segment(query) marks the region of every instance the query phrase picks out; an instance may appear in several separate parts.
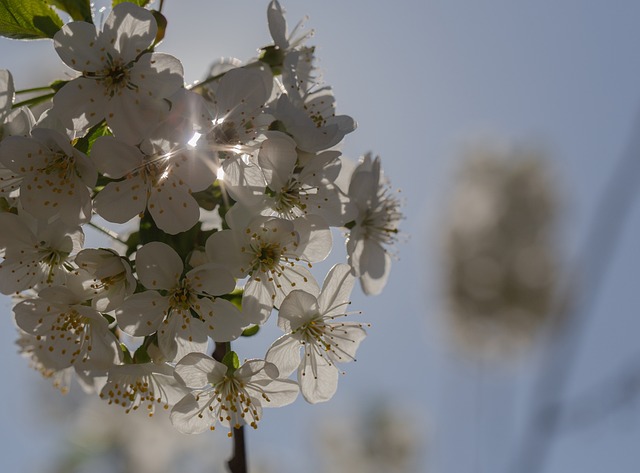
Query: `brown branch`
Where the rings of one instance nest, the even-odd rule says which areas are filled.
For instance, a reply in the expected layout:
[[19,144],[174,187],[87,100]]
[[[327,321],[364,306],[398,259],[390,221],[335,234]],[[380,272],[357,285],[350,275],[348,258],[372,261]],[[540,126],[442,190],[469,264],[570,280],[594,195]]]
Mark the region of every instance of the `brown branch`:
[[[248,473],[245,437],[244,432],[244,425],[242,425],[238,428],[234,428],[232,437],[233,439],[233,456],[228,460],[227,465],[230,473]],[[224,357],[230,350],[230,342],[224,343],[216,343],[212,357],[221,363]]]

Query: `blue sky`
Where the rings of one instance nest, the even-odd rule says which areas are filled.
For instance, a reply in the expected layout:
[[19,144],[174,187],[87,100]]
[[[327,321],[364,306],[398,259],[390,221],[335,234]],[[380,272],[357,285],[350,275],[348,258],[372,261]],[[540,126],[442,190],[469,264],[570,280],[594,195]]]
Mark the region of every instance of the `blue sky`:
[[[316,2],[283,0],[290,26],[307,13],[326,82],[334,87],[339,112],[353,116],[360,127],[344,141],[344,154],[355,158],[368,150],[380,155],[391,184],[402,189],[406,216],[402,229],[407,241],[399,245],[387,290],[375,299],[355,294],[353,304],[373,326],[359,351],[359,362],[347,366],[335,398],[329,404],[312,406],[300,401],[288,408],[269,410],[258,431],[250,433],[250,448],[289,461],[289,471],[303,471],[313,429],[323,418],[383,399],[400,413],[410,412],[424,437],[426,451],[421,472],[471,473],[504,471],[517,443],[532,399],[530,390],[540,353],[523,360],[482,367],[456,356],[443,331],[444,307],[441,300],[439,243],[453,179],[464,146],[480,139],[535,146],[548,155],[563,202],[562,241],[566,262],[572,262],[594,217],[594,208],[613,169],[634,133],[633,121],[640,104],[639,3],[630,1],[592,2],[563,0],[528,2],[502,0],[466,1],[452,0],[377,2],[362,0]],[[576,362],[562,396],[568,400],[606,378],[608,373],[637,353],[638,311],[640,212],[636,205],[630,212],[601,290],[589,311]],[[269,39],[265,15],[267,1],[164,1],[169,28],[161,50],[181,58],[188,82],[202,77],[211,61],[221,56],[252,57]],[[8,472],[34,473],[60,441],[58,429],[40,423],[38,411],[47,398],[35,393],[39,379],[15,353],[8,300],[4,302],[6,315],[0,325],[0,353],[7,366],[0,422],[0,450]],[[595,425],[557,436],[544,473],[635,471],[640,463],[638,409],[620,411]],[[12,70],[18,89],[38,85],[45,68],[60,67],[50,42],[17,42],[1,39],[0,46],[1,67]]]

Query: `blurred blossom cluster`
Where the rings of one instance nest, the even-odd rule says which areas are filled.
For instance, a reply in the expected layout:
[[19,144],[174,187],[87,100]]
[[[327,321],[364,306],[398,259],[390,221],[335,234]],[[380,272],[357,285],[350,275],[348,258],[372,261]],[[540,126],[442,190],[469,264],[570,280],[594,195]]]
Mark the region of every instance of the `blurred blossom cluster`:
[[[289,34],[282,6],[275,0],[267,5],[267,20],[273,43],[260,49],[260,56],[247,61],[229,60],[215,64],[200,83],[185,86],[180,59],[156,50],[170,23],[160,12],[118,0],[101,26],[95,26],[88,2],[57,2],[74,20],[63,25],[54,11],[41,2],[25,1],[19,30],[0,27],[1,35],[22,39],[51,37],[55,52],[68,67],[72,78],[49,85],[49,108],[38,117],[26,102],[15,102],[16,91],[10,71],[0,71],[0,227],[0,293],[16,296],[15,321],[21,331],[19,348],[33,366],[64,390],[72,380],[127,412],[141,409],[152,415],[157,407],[169,411],[173,425],[183,433],[198,433],[222,425],[232,431],[247,423],[256,429],[264,407],[279,407],[293,402],[300,392],[308,403],[327,402],[336,392],[341,363],[353,361],[366,329],[350,308],[351,291],[358,281],[365,294],[380,294],[388,279],[401,211],[381,168],[381,160],[368,154],[354,167],[344,166],[339,144],[357,127],[351,116],[337,114],[333,90],[322,81],[315,66],[315,49],[299,26]],[[283,332],[267,352],[241,363],[230,342],[254,334],[271,319]],[[312,266],[326,259],[334,247],[332,228],[341,229],[348,256],[319,278]],[[87,248],[84,235],[88,225],[118,240],[114,248]],[[125,236],[116,233],[103,223],[127,224],[135,230]],[[47,30],[39,29],[41,15],[48,17]]]
[[504,150],[485,147],[471,150],[461,165],[449,209],[445,237],[445,282],[447,317],[454,339],[470,353],[491,357],[513,354],[529,346],[551,317],[558,277],[558,263],[556,249],[557,200],[545,159],[538,153],[527,150]]

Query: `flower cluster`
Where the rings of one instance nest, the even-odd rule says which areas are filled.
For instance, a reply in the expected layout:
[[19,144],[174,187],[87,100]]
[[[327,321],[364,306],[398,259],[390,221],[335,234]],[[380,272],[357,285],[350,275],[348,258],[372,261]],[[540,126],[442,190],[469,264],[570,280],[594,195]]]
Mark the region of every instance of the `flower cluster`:
[[[88,389],[128,411],[144,408],[151,416],[158,405],[170,411],[173,424],[182,432],[195,433],[225,425],[232,430],[246,423],[256,428],[263,409],[291,403],[299,393],[310,403],[327,401],[336,392],[340,363],[352,361],[366,334],[362,323],[350,321],[349,300],[357,279],[366,294],[378,294],[386,284],[401,213],[376,160],[367,155],[355,168],[346,166],[337,145],[357,126],[351,117],[337,114],[332,90],[318,79],[313,47],[304,45],[309,35],[289,34],[281,6],[272,0],[267,12],[273,44],[262,49],[259,59],[216,64],[204,81],[186,87],[180,60],[154,50],[162,36],[156,19],[162,15],[129,2],[116,4],[100,29],[85,20],[65,23],[52,38],[59,58],[76,73],[73,79],[55,83],[49,108],[37,119],[29,108],[14,105],[14,88],[9,71],[0,72],[0,181],[1,185],[0,292],[18,297],[14,310],[22,352],[39,371],[64,386],[74,376]],[[233,340],[256,333],[276,309],[277,323],[284,333],[261,359],[248,359],[242,365],[230,347]],[[86,248],[83,227],[88,225],[114,235],[103,223],[130,224],[131,232],[118,248]],[[349,261],[332,266],[321,287],[311,266],[326,259],[333,248],[332,228],[343,229]],[[220,218],[211,223],[216,210]]]

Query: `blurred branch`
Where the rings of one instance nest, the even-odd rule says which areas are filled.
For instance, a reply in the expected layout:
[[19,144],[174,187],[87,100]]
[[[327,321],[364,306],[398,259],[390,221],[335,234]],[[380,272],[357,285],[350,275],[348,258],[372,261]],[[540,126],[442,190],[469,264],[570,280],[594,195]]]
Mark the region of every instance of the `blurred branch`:
[[[640,117],[636,117],[632,131],[633,136],[613,171],[595,210],[586,239],[578,255],[573,272],[569,274],[568,282],[558,299],[556,306],[555,330],[550,330],[549,348],[534,386],[534,405],[523,437],[518,447],[510,470],[514,473],[535,473],[543,470],[560,425],[564,404],[558,403],[578,354],[580,341],[612,261],[615,250],[634,199],[640,179]],[[580,294],[577,301],[573,302],[575,297],[572,285],[580,279]]]
[[558,412],[561,416],[559,428],[564,431],[585,428],[601,421],[608,416],[638,401],[640,393],[640,354],[636,354],[631,360],[613,374],[608,376],[593,387],[564,405],[550,406],[551,410]]

